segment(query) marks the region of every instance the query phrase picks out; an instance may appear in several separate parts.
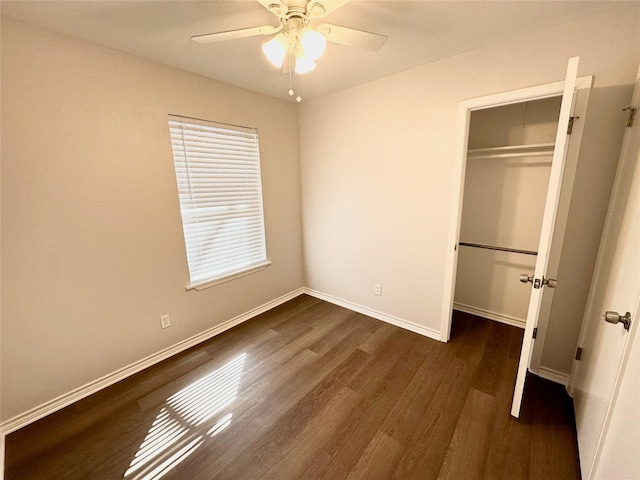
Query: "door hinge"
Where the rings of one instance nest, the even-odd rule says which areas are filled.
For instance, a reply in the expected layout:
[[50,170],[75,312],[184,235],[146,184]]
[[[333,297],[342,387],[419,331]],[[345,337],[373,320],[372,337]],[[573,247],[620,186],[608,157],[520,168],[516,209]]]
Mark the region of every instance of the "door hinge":
[[570,116],[569,119],[567,131],[567,135],[573,134],[572,133],[574,122],[575,120],[581,118],[578,116]]
[[535,339],[536,339],[537,335],[538,328],[536,326],[533,330],[532,338]]
[[581,360],[581,358],[583,350],[581,347],[578,347],[576,351],[575,357],[575,360]]
[[625,108],[621,111],[629,111],[627,120],[626,127],[632,127],[634,123],[635,117],[637,110],[638,109],[632,106],[631,106],[626,108]]

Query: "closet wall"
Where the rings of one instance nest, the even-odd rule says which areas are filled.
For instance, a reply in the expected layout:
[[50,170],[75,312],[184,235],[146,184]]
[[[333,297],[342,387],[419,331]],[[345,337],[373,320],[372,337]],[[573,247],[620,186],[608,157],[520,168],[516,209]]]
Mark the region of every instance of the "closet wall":
[[524,327],[532,285],[519,282],[521,273],[533,274],[536,255],[499,251],[463,245],[465,243],[530,251],[537,251],[561,98],[557,97],[472,112],[470,127],[456,284],[454,308],[502,322]]

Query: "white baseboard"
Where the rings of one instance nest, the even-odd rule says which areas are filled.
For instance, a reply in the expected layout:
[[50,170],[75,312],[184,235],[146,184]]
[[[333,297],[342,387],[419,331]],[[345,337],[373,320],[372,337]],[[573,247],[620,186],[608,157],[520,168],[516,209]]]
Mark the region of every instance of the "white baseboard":
[[570,379],[570,375],[565,373],[561,372],[542,366],[540,366],[537,373],[539,377],[549,380],[562,385],[567,389]]
[[442,341],[441,333],[437,331],[400,318],[377,311],[315,290],[304,287],[304,293],[328,302],[371,317],[427,337],[435,340]]
[[0,435],[4,442],[4,436],[78,401],[147,368],[183,351],[209,339],[227,330],[300,295],[306,292],[304,288],[300,288],[222,323],[149,356],[67,393],[27,411],[0,424]]
[[464,304],[454,302],[453,307],[456,310],[485,318],[509,325],[524,329],[526,324],[526,319],[522,319],[507,315],[478,308]]

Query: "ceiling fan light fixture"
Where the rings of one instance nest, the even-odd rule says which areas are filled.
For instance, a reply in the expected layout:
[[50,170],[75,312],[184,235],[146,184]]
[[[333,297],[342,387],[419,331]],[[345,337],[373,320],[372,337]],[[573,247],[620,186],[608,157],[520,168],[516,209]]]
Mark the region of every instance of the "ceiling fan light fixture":
[[305,58],[300,58],[296,59],[295,68],[295,72],[298,74],[304,74],[313,71],[316,67],[316,62],[312,59],[308,57],[303,57]]
[[305,57],[314,60],[316,60],[322,56],[326,48],[326,39],[323,34],[308,27],[301,32],[300,38],[300,42],[304,50]]
[[289,39],[285,34],[281,33],[262,45],[262,51],[269,61],[276,67],[281,68],[283,64],[286,54],[289,48]]
[[[324,53],[328,41],[349,46],[354,46],[373,51],[379,50],[388,38],[384,35],[327,23],[311,27],[309,23],[318,18],[323,18],[342,6],[350,0],[258,0],[259,3],[278,18],[280,25],[265,25],[193,36],[191,38],[199,43],[210,43],[243,38],[269,35],[274,36],[262,44],[262,51],[272,65],[289,75],[289,95],[294,96],[293,81],[294,74],[299,87],[299,75],[313,71],[317,67],[316,62]],[[303,98],[298,94],[296,101],[300,102]]]

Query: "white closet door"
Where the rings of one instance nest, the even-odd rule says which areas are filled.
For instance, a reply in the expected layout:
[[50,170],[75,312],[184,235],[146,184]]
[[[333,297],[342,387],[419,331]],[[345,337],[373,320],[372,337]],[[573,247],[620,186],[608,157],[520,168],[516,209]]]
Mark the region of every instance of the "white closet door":
[[532,287],[525,329],[512,405],[511,414],[515,417],[519,416],[525,384],[526,376],[530,363],[534,340],[533,333],[537,325],[544,291],[547,279],[546,274],[557,212],[564,169],[568,148],[568,126],[572,112],[579,57],[574,57],[569,60],[566,75],[553,156],[552,164],[538,249],[538,254],[535,269],[531,279]]

